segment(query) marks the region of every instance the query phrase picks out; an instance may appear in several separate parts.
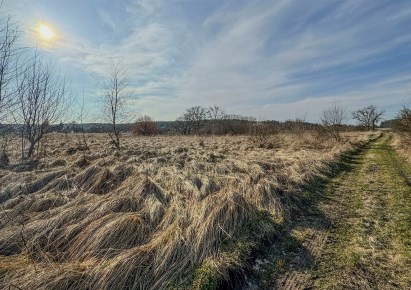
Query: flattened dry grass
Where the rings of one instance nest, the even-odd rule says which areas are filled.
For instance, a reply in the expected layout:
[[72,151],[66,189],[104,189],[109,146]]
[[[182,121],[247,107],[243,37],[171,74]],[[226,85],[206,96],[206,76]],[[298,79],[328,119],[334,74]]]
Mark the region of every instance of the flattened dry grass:
[[394,135],[393,133],[393,140],[392,144],[397,151],[398,152],[410,163],[411,163],[411,146],[410,148],[411,141],[411,137],[408,133],[408,135],[395,133]]
[[62,136],[51,136],[47,154],[33,169],[27,170],[13,164],[0,172],[0,288],[7,288],[12,285],[25,289],[156,289],[179,288],[210,289],[219,287],[247,267],[251,255],[265,239],[270,239],[282,223],[290,217],[291,196],[335,162],[343,152],[368,139],[369,134],[355,133],[344,136],[351,141],[344,144],[322,141],[309,133],[297,136],[287,134],[275,136],[277,147],[272,149],[256,148],[247,137],[164,137],[136,138],[126,135],[121,153],[109,148],[105,135],[93,134],[89,136],[91,148],[85,159],[81,152],[75,152],[74,137],[61,142]]

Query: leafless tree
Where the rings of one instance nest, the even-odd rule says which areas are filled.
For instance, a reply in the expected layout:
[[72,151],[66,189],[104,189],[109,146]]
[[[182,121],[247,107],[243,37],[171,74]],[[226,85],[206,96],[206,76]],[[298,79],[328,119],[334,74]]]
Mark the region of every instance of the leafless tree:
[[353,119],[357,120],[358,124],[362,126],[368,130],[375,130],[375,127],[377,123],[381,120],[384,113],[384,111],[379,111],[376,106],[371,105],[363,108],[353,112],[352,115]]
[[219,125],[221,125],[221,120],[224,119],[224,118],[226,114],[224,109],[223,108],[216,105],[215,105],[208,108],[207,111],[206,116],[207,114],[207,119],[209,120],[210,124],[209,128],[211,129],[211,133],[214,134],[216,134],[218,130]]
[[180,133],[185,135],[194,134],[199,134],[201,129],[204,124],[206,120],[207,114],[207,109],[203,107],[199,106],[193,106],[195,107],[188,108],[184,114],[177,119],[175,125],[175,129]]
[[84,119],[86,116],[86,114],[84,110],[85,105],[84,94],[84,83],[83,85],[82,100],[81,104],[79,103],[78,117],[77,118],[79,123],[80,135],[76,134],[78,140],[77,143],[77,148],[75,148],[81,152],[82,152],[82,165],[87,164],[86,152],[90,152],[90,148],[87,136],[85,131],[84,124]]
[[344,123],[347,119],[346,112],[343,106],[336,103],[323,110],[321,117],[320,117],[322,128],[328,135],[332,137],[339,142],[342,141],[341,134],[343,127]]
[[126,101],[128,97],[127,89],[128,83],[127,73],[124,66],[121,62],[113,62],[110,64],[108,77],[101,82],[103,93],[102,111],[104,119],[110,124],[110,130],[108,130],[108,134],[111,140],[118,150],[120,148],[120,134],[119,123],[124,120],[126,112]]
[[80,148],[82,152],[89,150],[89,147],[87,138],[85,132],[84,125],[84,121],[85,115],[84,108],[85,104],[84,99],[84,83],[83,86],[83,91],[81,107],[80,107],[78,119],[80,124],[81,138],[79,139],[79,143],[81,144]]
[[156,124],[150,116],[145,115],[140,117],[139,117],[135,123],[132,127],[132,133],[135,135],[150,136],[158,134],[158,129]]
[[225,115],[225,111],[222,107],[215,105],[210,107],[209,107],[206,114],[208,119],[211,120],[219,120],[223,119],[226,114]]
[[15,102],[16,91],[15,86],[15,81],[17,66],[17,59],[23,49],[17,46],[17,42],[20,36],[19,26],[14,21],[12,15],[6,14],[8,15],[0,15],[0,39],[0,120],[4,114]]
[[200,131],[206,119],[207,113],[207,112],[206,108],[199,106],[195,106],[186,110],[185,116],[193,125],[193,127],[194,133],[198,134]]
[[10,127],[0,125],[0,134],[1,138],[0,147],[0,167],[4,166],[8,166],[10,161],[9,159],[8,150],[9,143],[11,142],[12,138],[12,131]]
[[[68,110],[71,99],[69,95],[68,86],[66,79],[57,74],[53,65],[48,62],[36,51],[33,58],[31,58],[17,75],[17,121],[21,124],[22,148],[22,158],[32,158],[36,146],[41,141],[44,136],[52,130],[52,125],[58,122]],[[29,146],[26,156],[24,150],[25,144],[24,140],[28,140]]]
[[186,120],[184,115],[179,117],[178,117],[174,123],[174,130],[178,133],[184,135],[190,135],[193,131],[193,125],[190,121]]
[[406,106],[403,106],[403,107],[399,112],[395,121],[394,122],[394,128],[396,132],[397,132],[403,137],[402,140],[408,144],[411,144],[411,108]]
[[[16,76],[17,60],[22,50],[17,44],[20,34],[19,27],[13,19],[13,16],[7,13],[0,12],[0,122],[9,116],[10,116],[10,110],[16,102],[15,77]],[[11,134],[10,130],[8,128],[4,128],[0,131],[0,135],[2,140],[0,158],[0,164],[7,165],[9,161],[8,154],[8,144],[10,140]],[[0,9],[2,5],[0,2]]]
[[411,134],[411,108],[406,106],[403,106],[398,115],[397,118],[400,124],[400,129],[401,127],[402,131],[406,131]]

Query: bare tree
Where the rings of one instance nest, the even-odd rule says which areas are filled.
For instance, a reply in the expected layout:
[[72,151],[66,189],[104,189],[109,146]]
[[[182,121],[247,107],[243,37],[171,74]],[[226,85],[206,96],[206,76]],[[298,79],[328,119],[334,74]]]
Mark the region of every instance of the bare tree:
[[206,114],[208,119],[211,120],[219,120],[223,119],[226,114],[225,115],[225,111],[223,108],[216,105],[209,107]]
[[347,118],[346,113],[344,107],[339,104],[335,103],[328,108],[324,109],[320,118],[321,122],[322,128],[325,132],[339,142],[342,141],[341,134],[340,134],[343,128],[344,123]]
[[199,106],[195,106],[186,110],[185,116],[186,116],[189,121],[193,124],[193,127],[194,133],[198,134],[200,131],[206,119],[207,113],[207,112],[206,108]]
[[12,131],[10,127],[6,126],[1,126],[1,123],[0,126],[0,134],[1,138],[0,147],[0,167],[4,166],[8,166],[10,161],[9,159],[8,152],[8,146],[12,139]]
[[399,124],[401,131],[403,131],[407,132],[411,134],[411,108],[406,106],[403,106],[398,115],[397,118],[400,124]]
[[206,120],[207,112],[206,108],[199,106],[193,106],[195,107],[188,108],[184,114],[177,119],[175,125],[175,129],[180,133],[186,135],[192,134],[196,134],[200,133],[200,131]]
[[110,123],[110,129],[108,130],[108,134],[111,140],[118,150],[120,147],[120,134],[119,123],[124,119],[126,111],[126,100],[128,97],[127,91],[128,83],[127,73],[121,62],[112,62],[109,68],[109,76],[100,83],[103,91],[103,100],[102,111],[104,119]]
[[82,99],[82,103],[80,104],[79,102],[79,114],[77,118],[79,123],[79,125],[80,135],[76,134],[77,140],[78,138],[77,144],[77,148],[75,148],[81,152],[82,152],[82,157],[83,157],[81,161],[83,163],[77,163],[83,165],[87,164],[86,152],[90,152],[90,148],[87,136],[85,131],[84,124],[85,113],[84,110],[85,105],[84,96],[84,82],[83,84]]
[[403,137],[402,140],[408,144],[411,144],[411,108],[406,106],[403,106],[403,107],[399,112],[395,121],[394,122],[394,129]]
[[371,105],[363,108],[353,112],[352,115],[353,119],[357,120],[358,124],[362,126],[368,130],[375,130],[375,127],[377,123],[381,120],[384,113],[384,111],[379,111],[376,106]]
[[156,124],[150,116],[145,115],[140,117],[139,117],[136,122],[132,127],[132,133],[135,135],[150,136],[158,134],[158,129]]
[[[58,122],[63,116],[69,107],[70,99],[68,93],[68,85],[66,79],[56,74],[53,65],[45,61],[39,53],[35,52],[34,57],[29,60],[16,77],[17,81],[17,120],[22,124],[21,128],[22,144],[22,158],[28,157],[32,158],[35,148],[44,136],[52,130],[52,125]],[[29,146],[26,156],[24,150],[25,144],[24,140],[28,140]]]
[[224,118],[226,114],[224,109],[223,108],[216,105],[209,107],[206,114],[208,119],[210,123],[210,127],[211,131],[212,134],[216,134],[218,130],[219,125],[221,125],[221,120],[224,119]]
[[174,123],[174,130],[178,133],[184,135],[190,135],[193,131],[193,123],[188,120],[184,117],[187,117],[184,115],[179,117],[178,117]]
[[0,119],[4,114],[15,102],[15,80],[17,67],[17,59],[22,50],[21,48],[17,47],[17,42],[20,36],[20,31],[12,16],[9,14],[0,19]]
[[[9,116],[10,116],[10,110],[16,102],[16,98],[15,80],[17,65],[17,60],[22,50],[22,49],[17,46],[17,42],[20,36],[19,26],[14,22],[13,17],[7,13],[4,15],[0,15],[0,122]],[[5,130],[0,130],[0,135],[2,139],[0,158],[0,164],[6,165],[9,163],[8,152],[8,143],[10,142],[11,130],[5,128]],[[0,9],[2,5],[0,2]]]
[[[82,97],[82,101],[79,113],[78,119],[80,123],[81,138],[79,138],[80,148],[81,146],[80,150],[84,152],[90,149],[89,148],[89,147],[87,138],[85,133],[84,124],[84,120],[85,116],[84,109],[85,104],[84,99],[84,82],[83,85],[83,90]],[[84,158],[85,160],[85,156],[83,156]]]

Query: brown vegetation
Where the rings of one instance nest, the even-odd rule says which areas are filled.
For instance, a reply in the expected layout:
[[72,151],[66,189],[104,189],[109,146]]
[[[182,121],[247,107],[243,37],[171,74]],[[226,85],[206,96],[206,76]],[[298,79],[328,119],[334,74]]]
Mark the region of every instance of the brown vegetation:
[[329,107],[323,110],[321,117],[321,128],[325,133],[333,138],[337,141],[342,141],[341,134],[343,130],[344,121],[346,120],[346,116],[345,109],[340,105],[336,103]]
[[32,158],[36,148],[45,136],[52,131],[52,125],[60,120],[69,107],[70,102],[68,96],[68,86],[66,80],[57,74],[50,63],[46,62],[42,56],[35,52],[33,57],[21,70],[17,79],[17,122],[22,125],[20,131],[22,138],[22,144],[26,141],[29,143],[27,153],[23,152],[22,158]]
[[120,149],[120,134],[119,123],[125,120],[126,108],[126,99],[129,97],[127,92],[128,82],[127,73],[125,68],[121,62],[113,62],[110,65],[108,71],[108,77],[100,82],[103,93],[102,110],[103,119],[110,124],[110,128],[107,132],[112,142],[117,147],[115,148]]
[[395,144],[398,150],[411,162],[411,108],[404,106],[398,114],[397,118],[394,122],[394,129],[397,136]]
[[159,131],[156,124],[150,116],[145,115],[143,116],[138,118],[138,119],[132,127],[131,130],[134,135],[147,136],[158,135]]
[[240,273],[246,266],[252,253],[259,248],[266,239],[270,239],[291,215],[294,207],[293,201],[303,186],[332,167],[342,153],[370,137],[365,133],[343,134],[350,142],[343,144],[330,140],[323,142],[308,132],[300,135],[277,133],[266,138],[275,138],[276,148],[270,149],[257,147],[247,136],[206,138],[182,136],[164,137],[140,137],[124,136],[122,152],[109,147],[103,134],[88,134],[90,151],[85,162],[81,151],[76,150],[76,138],[65,138],[62,134],[51,135],[44,159],[18,164],[19,143],[10,144],[10,165],[0,171],[0,288],[17,287],[23,289],[120,289],[211,288],[219,286],[233,273]]

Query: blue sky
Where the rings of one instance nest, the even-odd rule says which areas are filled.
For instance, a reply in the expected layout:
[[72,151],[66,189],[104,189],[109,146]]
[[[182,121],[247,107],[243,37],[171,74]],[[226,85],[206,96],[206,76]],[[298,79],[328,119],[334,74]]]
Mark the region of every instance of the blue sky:
[[[373,104],[386,111],[386,118],[394,117],[397,109],[411,100],[411,1],[385,0],[297,0],[293,1],[213,0],[22,0],[4,0],[3,8],[12,11],[24,30],[24,44],[30,46],[37,45],[59,64],[61,71],[71,79],[73,90],[81,99],[83,83],[89,121],[98,121],[97,107],[99,92],[97,80],[105,76],[110,60],[122,59],[129,73],[130,87],[133,97],[128,100],[131,111],[150,115],[157,120],[174,120],[188,107],[195,105],[221,105],[229,112],[254,116],[258,118],[283,120],[306,116],[308,121],[316,121],[322,109],[338,101],[350,111],[365,105]],[[32,35],[32,28],[40,22],[50,23],[59,38],[45,48]]]

